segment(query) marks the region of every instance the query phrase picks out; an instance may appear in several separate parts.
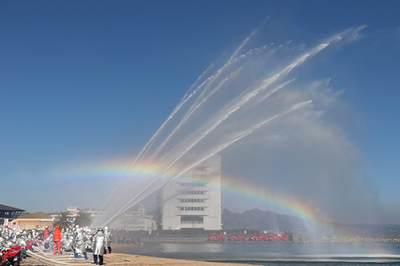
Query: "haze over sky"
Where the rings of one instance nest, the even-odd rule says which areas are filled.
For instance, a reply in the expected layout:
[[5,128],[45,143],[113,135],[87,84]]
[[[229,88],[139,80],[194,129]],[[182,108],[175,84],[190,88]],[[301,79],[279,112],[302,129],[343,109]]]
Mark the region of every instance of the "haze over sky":
[[[330,89],[341,93],[336,107],[345,119],[331,118],[346,134],[357,152],[358,165],[378,210],[376,214],[385,217],[377,222],[400,223],[400,136],[400,28],[400,1],[258,1],[254,0],[184,1],[88,1],[0,1],[0,177],[3,184],[0,203],[33,212],[62,212],[69,206],[77,206],[82,209],[91,207],[99,208],[110,191],[109,186],[125,173],[131,162],[172,111],[195,81],[211,63],[230,55],[254,29],[263,25],[250,49],[271,44],[292,44],[312,47],[339,32],[366,25],[355,42],[336,53],[331,51],[317,62],[324,66],[319,73],[312,72],[320,79],[330,80]],[[249,206],[244,206],[236,211],[244,211]],[[343,187],[353,185],[341,181]],[[292,154],[287,146],[285,155]],[[258,159],[264,155],[256,151]]]

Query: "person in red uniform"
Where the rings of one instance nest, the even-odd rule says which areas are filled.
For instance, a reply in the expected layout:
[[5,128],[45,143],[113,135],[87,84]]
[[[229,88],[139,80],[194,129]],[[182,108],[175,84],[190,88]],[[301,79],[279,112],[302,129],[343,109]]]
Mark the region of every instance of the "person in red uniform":
[[62,237],[60,229],[58,225],[56,225],[53,234],[53,254],[56,255],[57,253],[56,249],[57,250],[58,248],[58,255],[61,255],[61,241]]
[[43,236],[43,240],[44,240],[48,239],[49,235],[49,231],[48,226],[46,226],[44,232]]

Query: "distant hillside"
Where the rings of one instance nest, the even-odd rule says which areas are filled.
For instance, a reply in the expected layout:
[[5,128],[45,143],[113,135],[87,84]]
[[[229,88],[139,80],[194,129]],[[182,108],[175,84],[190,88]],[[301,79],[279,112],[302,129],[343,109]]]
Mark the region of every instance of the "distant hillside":
[[223,211],[222,219],[225,230],[234,229],[246,229],[251,230],[251,229],[263,231],[296,231],[302,231],[306,228],[304,223],[298,218],[293,216],[283,215],[273,212],[268,211],[264,211],[257,209],[249,210],[242,213],[235,213],[225,209]]
[[313,233],[318,235],[333,236],[345,236],[374,237],[387,237],[400,236],[400,225],[379,225],[357,224],[346,224],[318,221],[310,227],[306,223],[306,222],[295,216],[284,215],[269,211],[264,211],[257,209],[246,211],[242,213],[234,213],[227,209],[224,208],[222,218],[223,226],[224,230],[246,230],[269,231],[276,231],[283,232],[285,231],[303,233]]

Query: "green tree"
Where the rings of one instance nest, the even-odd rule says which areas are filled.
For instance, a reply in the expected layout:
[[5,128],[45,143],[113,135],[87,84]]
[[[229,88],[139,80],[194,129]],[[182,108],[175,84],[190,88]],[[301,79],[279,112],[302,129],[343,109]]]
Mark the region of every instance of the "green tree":
[[81,227],[90,226],[92,222],[92,218],[90,214],[91,213],[85,212],[80,210],[78,216],[75,218],[74,223],[75,225],[79,225]]
[[57,224],[60,228],[61,229],[68,229],[72,227],[72,222],[67,212],[61,212],[55,219],[53,223],[54,228]]

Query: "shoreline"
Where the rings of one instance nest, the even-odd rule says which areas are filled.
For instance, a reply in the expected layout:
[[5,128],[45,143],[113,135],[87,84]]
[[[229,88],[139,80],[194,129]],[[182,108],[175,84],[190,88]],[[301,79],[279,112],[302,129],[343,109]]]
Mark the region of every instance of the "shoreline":
[[[157,257],[148,256],[142,255],[138,255],[122,253],[115,253],[119,256],[124,257],[131,260],[132,264],[129,265],[155,266],[175,266],[173,265],[188,266],[248,266],[251,264],[246,264],[223,262],[199,261],[195,260],[177,259]],[[104,260],[108,265],[107,255],[104,256]],[[250,265],[255,265],[254,263]]]
[[[201,261],[192,260],[176,259],[157,257],[148,256],[131,254],[121,253],[117,253],[108,254],[104,256],[104,265],[129,265],[152,266],[249,266],[250,264],[230,263],[221,262]],[[49,261],[48,263],[31,256],[21,261],[20,266],[41,266],[58,265]],[[85,261],[82,259],[78,262],[77,260],[73,261],[70,265],[93,265],[93,260]],[[61,265],[68,265],[64,261]],[[118,257],[119,262],[113,258]],[[88,254],[89,258],[92,256]],[[252,265],[258,265],[256,264],[251,264]]]
[[[131,251],[137,248],[145,248],[145,246],[121,244],[113,244],[113,253],[104,255],[104,265],[129,265],[152,266],[249,266],[250,264],[223,262],[202,261],[185,259],[176,259],[172,258],[156,257],[145,255],[141,255],[126,253],[127,248]],[[73,259],[73,254],[63,254],[62,257],[56,255],[52,255],[50,251],[48,255],[51,259],[47,260],[49,261],[33,256],[29,256],[21,261],[20,266],[46,266],[53,265],[51,266],[60,265],[93,265],[93,260],[92,253],[88,253],[89,260],[85,261],[83,258]],[[57,260],[59,260],[60,264],[56,264]],[[258,265],[256,264],[251,264],[252,265]]]
[[[134,260],[133,264],[137,265],[150,266],[172,266],[177,265],[186,266],[249,266],[250,264],[221,262],[204,261],[181,259],[168,258],[160,257],[156,257],[145,255],[128,254],[123,251],[128,249],[131,250],[145,248],[147,247],[144,245],[134,245],[120,244],[114,243],[116,244],[112,244],[113,250],[113,255],[114,251],[118,254],[122,256],[132,256]],[[106,254],[104,257],[106,262]],[[250,265],[258,265],[256,264],[252,264]]]
[[[105,265],[131,265],[154,266],[171,266],[175,265],[182,266],[241,266],[258,265],[256,264],[252,264],[225,262],[205,261],[175,258],[160,257],[149,255],[144,255],[134,254],[135,250],[146,249],[146,243],[162,242],[167,243],[176,242],[176,239],[164,239],[161,241],[146,241],[149,239],[143,239],[144,245],[112,243],[113,253],[104,255],[104,261]],[[66,253],[62,255],[63,257],[52,255],[51,251],[43,255],[45,255],[55,261],[60,261],[60,264],[52,263],[34,256],[29,256],[25,259],[22,260],[20,265],[25,266],[73,265],[93,265],[93,258],[91,253],[88,253],[89,260],[85,261],[83,258],[73,259],[73,253]],[[380,243],[384,242],[389,243],[399,243],[400,238],[353,238],[351,242],[349,239],[335,239],[341,241],[332,241],[314,242],[315,243],[358,243],[362,242],[367,243]],[[245,241],[224,241],[220,242],[212,241],[202,241],[204,244],[213,243],[219,243],[228,245],[235,244],[245,244]],[[252,241],[247,243],[270,245],[279,245],[285,243],[257,241]],[[185,241],[179,241],[177,242],[186,243],[190,242],[197,243],[201,241],[191,239],[185,239]],[[309,242],[307,243],[295,243],[298,244],[312,244]],[[68,261],[67,265],[64,261]]]
[[[213,243],[228,244],[261,244],[265,245],[294,244],[303,244],[336,243],[400,243],[400,236],[396,236],[394,237],[334,237],[312,238],[303,237],[303,238],[295,240],[287,240],[281,241],[277,240],[273,241],[254,241],[248,240],[242,241],[237,240],[209,241],[204,237],[163,237],[158,238],[150,237],[142,237],[140,241],[143,243],[195,243],[211,244]],[[132,246],[141,247],[135,244],[131,244],[113,243],[113,245],[128,246]]]

